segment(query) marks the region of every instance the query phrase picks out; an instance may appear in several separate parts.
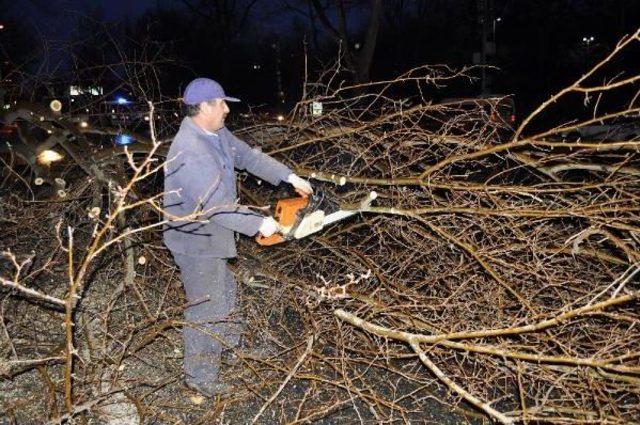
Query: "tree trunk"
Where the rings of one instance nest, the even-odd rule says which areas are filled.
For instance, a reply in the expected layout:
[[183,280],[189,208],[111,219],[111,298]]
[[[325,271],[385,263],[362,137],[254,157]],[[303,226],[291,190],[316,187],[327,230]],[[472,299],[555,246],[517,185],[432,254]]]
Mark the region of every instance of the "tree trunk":
[[382,0],[372,0],[372,10],[364,42],[362,48],[356,58],[356,79],[358,83],[367,82],[370,80],[370,73],[372,61],[377,41],[377,36],[379,31],[382,6]]

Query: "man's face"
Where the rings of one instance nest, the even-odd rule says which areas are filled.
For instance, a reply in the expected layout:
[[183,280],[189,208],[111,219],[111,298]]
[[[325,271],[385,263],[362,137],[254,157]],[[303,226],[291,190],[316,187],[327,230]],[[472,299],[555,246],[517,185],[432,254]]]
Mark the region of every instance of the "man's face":
[[215,99],[208,102],[204,102],[201,106],[201,114],[206,120],[207,126],[209,131],[216,131],[225,126],[225,119],[229,112],[229,109],[226,102],[222,99]]

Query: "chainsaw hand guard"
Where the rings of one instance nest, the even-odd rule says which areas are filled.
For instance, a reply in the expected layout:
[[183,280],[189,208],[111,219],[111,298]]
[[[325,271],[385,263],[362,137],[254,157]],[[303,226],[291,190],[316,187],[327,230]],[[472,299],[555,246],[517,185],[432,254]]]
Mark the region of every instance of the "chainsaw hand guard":
[[305,210],[309,204],[309,198],[301,197],[282,199],[277,202],[274,217],[278,222],[281,228],[281,233],[277,233],[268,237],[264,237],[260,234],[256,238],[257,243],[263,246],[272,246],[293,238],[291,231],[298,223],[302,219]]

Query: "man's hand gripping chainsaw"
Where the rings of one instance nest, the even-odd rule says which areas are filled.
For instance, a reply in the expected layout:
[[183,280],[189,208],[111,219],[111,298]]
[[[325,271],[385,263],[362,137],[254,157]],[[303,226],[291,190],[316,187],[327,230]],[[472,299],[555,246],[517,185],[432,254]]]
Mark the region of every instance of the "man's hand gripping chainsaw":
[[377,193],[373,190],[362,200],[357,208],[353,209],[342,209],[326,215],[324,209],[319,209],[318,204],[320,203],[322,195],[318,194],[308,198],[300,197],[284,199],[277,202],[276,209],[274,216],[278,222],[280,228],[280,232],[266,238],[259,235],[255,238],[259,244],[265,246],[269,246],[277,244],[293,239],[300,239],[322,230],[326,226],[345,219],[368,209],[372,201],[376,199]]

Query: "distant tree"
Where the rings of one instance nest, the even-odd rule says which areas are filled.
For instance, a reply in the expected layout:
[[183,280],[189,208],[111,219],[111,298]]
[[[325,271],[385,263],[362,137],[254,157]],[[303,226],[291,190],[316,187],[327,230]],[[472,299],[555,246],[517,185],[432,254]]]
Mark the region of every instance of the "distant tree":
[[[257,74],[252,67],[252,61],[267,49],[262,41],[254,31],[251,23],[256,19],[251,12],[256,1],[188,0],[179,0],[181,6],[171,9],[160,9],[149,11],[134,21],[129,29],[129,38],[136,41],[144,40],[145,45],[153,47],[162,57],[171,59],[164,62],[160,77],[164,87],[164,93],[179,95],[186,84],[196,76],[208,76],[221,81],[227,91],[240,95],[239,88],[245,89],[248,81],[255,82]],[[262,100],[262,87],[257,87],[251,94]],[[248,100],[244,95],[242,100]]]
[[229,46],[233,40],[237,38],[246,26],[252,10],[256,4],[258,0],[180,0],[193,15],[206,21],[215,36],[218,43],[224,46]]
[[345,51],[347,62],[354,71],[356,82],[366,82],[370,80],[370,71],[379,31],[382,8],[382,0],[371,0],[370,12],[369,19],[364,31],[362,39],[359,46],[352,41],[348,30],[347,17],[347,2],[343,0],[336,0],[335,4],[338,14],[337,27],[332,24],[321,5],[320,0],[311,0],[321,22],[333,38],[337,41],[341,42]]
[[16,4],[10,0],[0,0],[0,23],[3,27],[0,30],[0,53],[3,63],[9,61],[12,65],[21,66],[33,59],[38,41],[36,37],[30,29],[25,26],[23,20],[24,18]]
[[[289,11],[294,11],[307,17],[313,30],[314,40],[317,45],[317,26],[321,27],[329,38],[340,45],[343,52],[347,68],[352,71],[356,82],[366,82],[370,80],[371,67],[376,47],[381,21],[383,6],[382,0],[306,0],[300,1],[284,0],[283,4]],[[368,9],[368,21],[363,26],[362,21],[367,16],[366,9]]]

